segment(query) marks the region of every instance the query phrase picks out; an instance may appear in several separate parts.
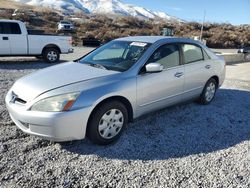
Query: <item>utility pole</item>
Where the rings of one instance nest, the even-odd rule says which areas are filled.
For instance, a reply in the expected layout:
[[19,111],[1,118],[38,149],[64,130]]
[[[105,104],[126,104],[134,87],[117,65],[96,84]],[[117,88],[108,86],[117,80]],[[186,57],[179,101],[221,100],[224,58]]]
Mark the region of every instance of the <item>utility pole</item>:
[[206,14],[206,10],[204,10],[204,15],[201,29],[200,37],[200,41],[202,41],[203,31],[204,25]]

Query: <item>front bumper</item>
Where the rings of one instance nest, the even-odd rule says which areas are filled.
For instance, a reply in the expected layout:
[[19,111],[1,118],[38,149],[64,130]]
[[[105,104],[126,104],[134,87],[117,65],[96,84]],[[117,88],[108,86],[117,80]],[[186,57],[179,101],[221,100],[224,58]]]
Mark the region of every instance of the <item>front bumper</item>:
[[18,104],[8,102],[7,97],[6,98],[6,105],[9,112],[11,118],[16,125],[25,133],[41,137],[50,140],[59,142],[64,141],[79,140],[85,138],[86,131],[88,118],[91,112],[90,107],[78,110],[71,111],[65,112],[40,112],[24,110],[24,108]]

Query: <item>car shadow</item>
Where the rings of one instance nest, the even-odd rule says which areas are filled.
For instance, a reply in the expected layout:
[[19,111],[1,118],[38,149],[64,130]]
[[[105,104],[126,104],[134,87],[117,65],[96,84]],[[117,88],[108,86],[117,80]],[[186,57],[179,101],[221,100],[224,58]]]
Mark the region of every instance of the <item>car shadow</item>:
[[114,144],[107,146],[98,146],[93,144],[87,140],[60,143],[62,148],[67,151],[81,155],[95,155],[110,159],[135,160],[161,160],[184,157],[197,154],[202,155],[226,149],[245,141],[250,140],[250,91],[224,89],[220,89],[217,93],[215,100],[209,105],[204,106],[194,103],[190,103],[172,107],[157,112],[137,120],[129,125],[119,140]]
[[48,67],[61,63],[67,62],[68,61],[61,60],[60,62],[56,63],[47,63],[42,60],[33,59],[29,58],[31,59],[15,60],[9,60],[3,59],[5,60],[0,60],[0,69],[13,70],[23,70],[36,69],[40,69]]

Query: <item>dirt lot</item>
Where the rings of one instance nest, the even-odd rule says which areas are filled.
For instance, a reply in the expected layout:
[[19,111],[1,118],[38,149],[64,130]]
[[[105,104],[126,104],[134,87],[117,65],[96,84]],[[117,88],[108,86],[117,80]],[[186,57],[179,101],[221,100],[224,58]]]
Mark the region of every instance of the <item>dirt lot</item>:
[[[130,124],[118,142],[109,146],[102,147],[91,144],[88,140],[77,141],[62,143],[54,143],[22,133],[11,121],[6,111],[4,103],[4,97],[7,91],[15,81],[22,76],[50,65],[39,61],[34,62],[35,58],[23,58],[19,60],[15,58],[0,58],[0,187],[151,187],[250,187],[250,76],[241,76],[250,74],[250,63],[227,65],[227,78],[223,86],[218,92],[212,104],[207,106],[201,106],[195,103],[190,103],[173,107],[154,113],[149,116],[140,119]],[[62,57],[63,60],[75,59],[91,49],[77,48],[77,53]]]

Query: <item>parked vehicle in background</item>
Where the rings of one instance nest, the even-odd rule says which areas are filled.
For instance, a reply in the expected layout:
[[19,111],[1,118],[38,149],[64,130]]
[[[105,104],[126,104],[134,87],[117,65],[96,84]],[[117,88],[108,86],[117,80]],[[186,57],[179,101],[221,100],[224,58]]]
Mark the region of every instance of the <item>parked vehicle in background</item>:
[[247,47],[244,47],[238,50],[238,53],[243,53],[244,55],[245,62],[246,61],[250,61],[250,46],[245,46]]
[[73,52],[72,43],[72,38],[68,36],[61,36],[41,34],[39,35],[32,31],[28,31],[24,23],[20,21],[14,20],[0,20],[0,56],[34,56],[43,58],[46,61],[51,63],[58,62],[60,58],[60,54],[65,54]]
[[58,31],[74,31],[75,28],[72,22],[68,21],[61,21],[59,22],[58,23]]
[[85,46],[100,46],[101,44],[100,40],[96,39],[98,38],[92,37],[84,37],[86,38],[82,38],[82,45]]
[[118,139],[128,122],[142,115],[174,104],[193,99],[197,99],[203,105],[209,104],[213,99],[217,90],[223,83],[225,76],[225,61],[217,56],[201,43],[190,39],[170,38],[159,36],[147,36],[143,37],[127,37],[114,40],[104,45],[74,62],[65,63],[38,71],[17,81],[9,91],[5,99],[6,105],[12,119],[19,128],[26,133],[39,136],[50,140],[61,141],[83,139],[87,135],[89,139],[98,144],[108,144]]

